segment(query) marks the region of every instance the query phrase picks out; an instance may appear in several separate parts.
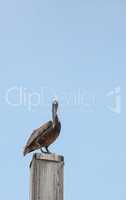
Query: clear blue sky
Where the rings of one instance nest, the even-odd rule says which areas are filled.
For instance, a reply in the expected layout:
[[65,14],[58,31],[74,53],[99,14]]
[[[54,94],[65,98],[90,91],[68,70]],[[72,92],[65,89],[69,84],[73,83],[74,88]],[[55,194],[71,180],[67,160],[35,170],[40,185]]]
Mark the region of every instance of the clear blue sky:
[[[22,153],[22,148],[33,129],[50,119],[51,115],[51,100],[54,95],[58,96],[60,103],[60,116],[62,123],[62,131],[59,140],[49,149],[65,156],[65,200],[75,200],[79,199],[88,200],[122,200],[126,199],[126,133],[125,129],[126,105],[126,26],[126,2],[123,0],[84,0],[63,0],[65,1],[51,0],[42,1],[24,0],[20,1],[14,0],[6,0],[0,2],[0,65],[1,69],[0,78],[0,103],[1,121],[0,125],[1,129],[0,144],[1,149],[0,180],[0,198],[14,200],[28,200],[29,188],[29,170],[28,168],[32,155],[23,158]],[[17,90],[22,87],[24,100],[18,106],[11,105],[17,102]],[[120,94],[113,95],[116,88],[121,89]],[[10,96],[7,102],[7,93]],[[9,90],[16,86],[15,90]],[[44,87],[44,96],[42,93]],[[122,102],[117,98],[121,98]]]

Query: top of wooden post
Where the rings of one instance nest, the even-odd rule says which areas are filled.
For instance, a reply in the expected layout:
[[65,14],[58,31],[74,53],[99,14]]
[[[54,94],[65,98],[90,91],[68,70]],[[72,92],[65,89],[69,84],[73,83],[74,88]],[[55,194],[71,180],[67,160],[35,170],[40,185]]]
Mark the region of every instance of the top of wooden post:
[[64,162],[64,157],[62,155],[52,154],[47,154],[35,153],[34,155],[33,153],[33,157],[30,165],[31,168],[31,165],[34,159],[37,160],[42,160],[54,162]]

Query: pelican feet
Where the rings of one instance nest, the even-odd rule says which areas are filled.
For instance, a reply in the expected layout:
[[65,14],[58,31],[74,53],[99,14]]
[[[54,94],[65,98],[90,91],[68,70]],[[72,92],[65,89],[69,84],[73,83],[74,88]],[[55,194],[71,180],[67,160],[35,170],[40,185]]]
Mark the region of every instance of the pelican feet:
[[45,154],[51,154],[51,153],[48,148],[49,147],[45,147],[46,151],[43,151],[43,150],[41,147],[40,150],[42,154],[44,153]]

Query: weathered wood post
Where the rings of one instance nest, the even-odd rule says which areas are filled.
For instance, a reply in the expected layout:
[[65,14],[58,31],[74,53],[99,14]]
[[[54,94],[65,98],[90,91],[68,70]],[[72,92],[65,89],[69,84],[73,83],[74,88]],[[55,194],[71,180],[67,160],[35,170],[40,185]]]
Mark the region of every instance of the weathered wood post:
[[64,164],[64,160],[63,156],[61,156],[54,154],[44,154],[44,155],[37,153],[38,154],[34,154],[32,161],[30,165],[30,200],[63,200],[63,190]]

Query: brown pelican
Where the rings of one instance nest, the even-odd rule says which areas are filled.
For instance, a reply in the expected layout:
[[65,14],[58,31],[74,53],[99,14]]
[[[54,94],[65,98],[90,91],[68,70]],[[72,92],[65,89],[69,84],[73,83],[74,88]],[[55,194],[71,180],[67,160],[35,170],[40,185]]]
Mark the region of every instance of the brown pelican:
[[[49,145],[53,143],[59,135],[60,133],[61,128],[61,124],[58,118],[57,112],[58,108],[58,102],[57,100],[53,100],[52,107],[52,121],[49,121],[37,129],[35,129],[28,140],[23,152],[24,156],[29,153],[35,150],[40,149],[42,153],[51,153],[48,149]],[[43,146],[46,150],[47,151],[43,151]]]

